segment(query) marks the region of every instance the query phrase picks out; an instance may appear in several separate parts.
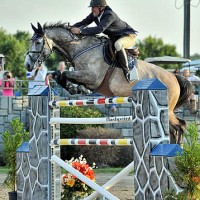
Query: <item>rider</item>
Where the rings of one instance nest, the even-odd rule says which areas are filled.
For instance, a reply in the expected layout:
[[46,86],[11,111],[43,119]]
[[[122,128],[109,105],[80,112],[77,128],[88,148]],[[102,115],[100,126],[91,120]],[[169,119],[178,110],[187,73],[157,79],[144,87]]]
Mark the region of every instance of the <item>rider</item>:
[[[125,49],[134,46],[136,39],[136,33],[138,32],[131,27],[125,22],[120,19],[114,11],[108,6],[107,5],[106,0],[91,0],[89,8],[90,7],[92,7],[92,11],[85,19],[78,23],[74,24],[71,30],[73,34],[92,35],[102,33],[103,33],[109,36],[109,38],[115,41],[114,45],[117,52],[117,56],[119,63],[122,68],[126,78],[130,83],[130,76],[128,64],[127,57]],[[87,26],[93,22],[95,22],[97,26],[95,27],[85,27]]]

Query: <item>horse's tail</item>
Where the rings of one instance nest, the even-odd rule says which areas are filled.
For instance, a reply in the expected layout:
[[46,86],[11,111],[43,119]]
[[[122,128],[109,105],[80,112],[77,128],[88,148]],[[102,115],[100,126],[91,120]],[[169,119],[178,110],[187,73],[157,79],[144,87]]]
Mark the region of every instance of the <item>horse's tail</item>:
[[185,78],[184,77],[179,75],[175,75],[179,84],[180,88],[180,94],[179,99],[177,103],[175,108],[177,108],[187,102],[188,99],[192,93],[192,86],[190,82]]

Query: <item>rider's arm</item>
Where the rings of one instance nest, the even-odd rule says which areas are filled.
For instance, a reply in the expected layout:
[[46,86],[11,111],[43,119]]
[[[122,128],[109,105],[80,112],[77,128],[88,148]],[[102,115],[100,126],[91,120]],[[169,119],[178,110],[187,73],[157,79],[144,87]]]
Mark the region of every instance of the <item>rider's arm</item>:
[[89,15],[84,19],[82,21],[75,24],[74,23],[73,27],[81,28],[79,27],[85,27],[93,22],[94,20],[93,14],[92,13]]
[[113,17],[112,13],[108,12],[109,13],[104,13],[101,18],[99,24],[95,27],[87,27],[83,29],[81,29],[81,34],[86,35],[92,35],[101,33],[107,29],[115,20],[114,15]]

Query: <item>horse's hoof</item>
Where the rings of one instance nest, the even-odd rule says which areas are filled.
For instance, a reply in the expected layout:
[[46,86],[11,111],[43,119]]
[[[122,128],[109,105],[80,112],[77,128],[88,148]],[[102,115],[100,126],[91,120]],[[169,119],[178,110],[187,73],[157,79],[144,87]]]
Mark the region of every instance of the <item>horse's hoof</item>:
[[92,92],[88,89],[84,87],[86,86],[80,85],[78,86],[78,90],[80,93],[87,94],[91,94]]
[[185,130],[185,128],[180,125],[170,125],[170,131],[169,129],[170,133],[170,143],[173,144],[177,144],[181,145],[183,142],[183,134]]

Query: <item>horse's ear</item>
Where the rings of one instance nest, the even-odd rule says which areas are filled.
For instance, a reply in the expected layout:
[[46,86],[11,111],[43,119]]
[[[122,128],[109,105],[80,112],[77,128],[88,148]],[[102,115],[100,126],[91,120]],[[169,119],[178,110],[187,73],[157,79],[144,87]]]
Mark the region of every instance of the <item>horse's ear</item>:
[[43,29],[40,23],[38,21],[37,23],[38,27],[38,31],[39,33],[43,33]]
[[31,22],[31,26],[34,32],[36,33],[38,30]]

